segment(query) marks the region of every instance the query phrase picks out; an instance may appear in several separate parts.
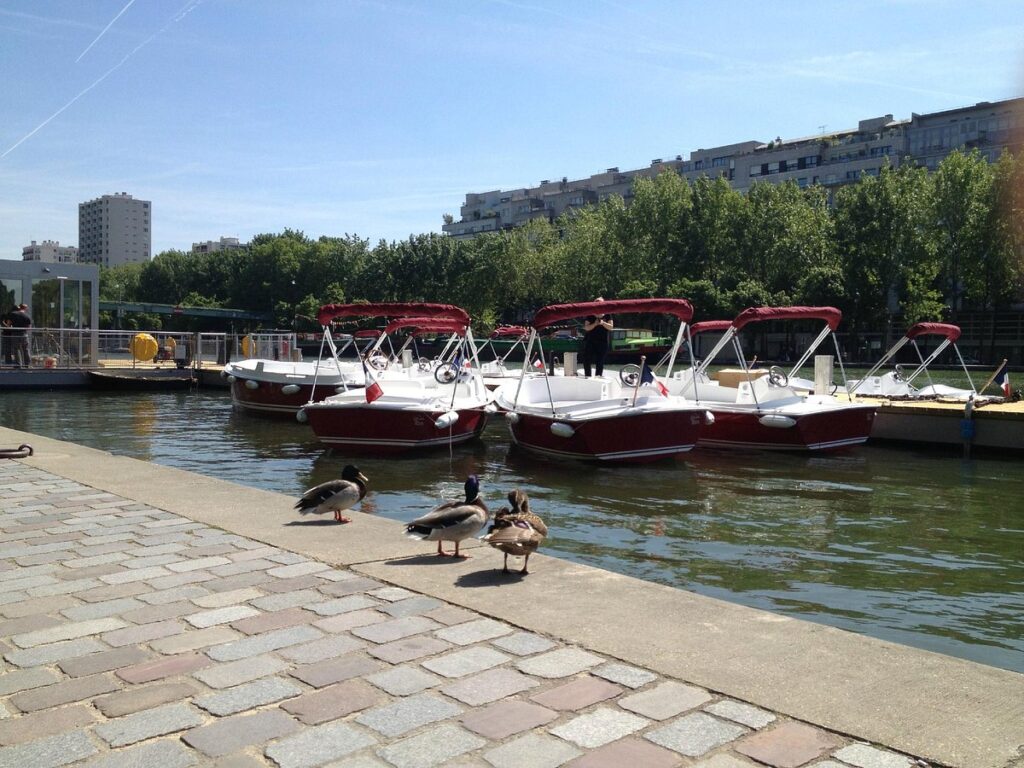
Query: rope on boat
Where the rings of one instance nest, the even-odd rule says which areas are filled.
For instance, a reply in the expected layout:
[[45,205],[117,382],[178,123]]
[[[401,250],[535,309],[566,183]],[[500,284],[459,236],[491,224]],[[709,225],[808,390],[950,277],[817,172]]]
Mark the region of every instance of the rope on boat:
[[0,449],[0,458],[18,459],[30,457],[34,454],[34,450],[31,445],[25,444],[21,444],[18,448],[12,449]]

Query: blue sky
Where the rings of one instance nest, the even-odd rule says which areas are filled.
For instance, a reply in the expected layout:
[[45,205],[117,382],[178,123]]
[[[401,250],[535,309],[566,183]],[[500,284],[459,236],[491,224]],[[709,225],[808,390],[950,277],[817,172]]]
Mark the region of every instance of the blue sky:
[[443,213],[457,214],[466,193],[536,185],[542,178],[585,177],[614,165],[626,170],[697,149],[752,139],[790,138],[856,126],[857,120],[891,113],[897,117],[1020,96],[1023,80],[1024,1],[864,0],[857,2],[698,2],[690,0],[157,0],[0,0],[0,258],[16,259],[31,240],[77,245],[77,204],[118,191],[153,201],[153,252],[216,238],[298,229],[310,236],[354,234],[377,242],[440,229]]

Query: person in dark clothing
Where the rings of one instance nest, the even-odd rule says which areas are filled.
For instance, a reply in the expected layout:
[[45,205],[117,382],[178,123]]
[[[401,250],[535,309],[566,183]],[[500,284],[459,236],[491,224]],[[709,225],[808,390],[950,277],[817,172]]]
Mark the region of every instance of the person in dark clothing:
[[31,317],[28,313],[27,304],[22,303],[8,314],[11,327],[10,333],[11,335],[10,342],[13,347],[14,361],[16,365],[27,367],[31,365],[31,357],[28,332],[32,325]]
[[[590,377],[593,363],[595,374],[599,377],[603,375],[604,362],[609,343],[609,333],[613,327],[613,322],[608,316],[603,314],[587,316],[584,321],[583,363],[585,376]],[[600,296],[596,301],[604,301]]]
[[9,313],[5,313],[0,321],[0,328],[3,328],[0,332],[0,347],[2,347],[3,365],[14,365],[14,359],[13,340]]

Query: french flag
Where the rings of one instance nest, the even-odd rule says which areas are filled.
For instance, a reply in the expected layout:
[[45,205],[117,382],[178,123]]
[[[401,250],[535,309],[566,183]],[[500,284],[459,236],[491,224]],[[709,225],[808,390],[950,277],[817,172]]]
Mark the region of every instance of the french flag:
[[1000,369],[994,377],[994,382],[999,386],[1002,391],[1004,396],[1008,398],[1012,395],[1011,387],[1008,372],[1008,362],[1004,362]]
[[383,392],[381,387],[372,374],[364,361],[362,366],[365,378],[365,386],[364,390],[367,403],[371,403],[382,396]]
[[544,369],[544,363],[539,355],[534,358],[532,363],[533,367],[537,369]]
[[662,396],[669,397],[669,390],[654,374],[651,368],[644,361],[640,379],[640,384],[654,384]]

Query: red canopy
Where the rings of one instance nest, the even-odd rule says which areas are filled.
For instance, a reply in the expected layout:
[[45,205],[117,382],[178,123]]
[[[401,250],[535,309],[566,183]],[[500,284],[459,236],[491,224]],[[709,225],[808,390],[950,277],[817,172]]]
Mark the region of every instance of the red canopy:
[[345,304],[331,304],[322,306],[318,312],[317,318],[320,325],[326,325],[334,319],[344,317],[418,317],[445,318],[462,321],[465,326],[471,322],[467,312],[455,305],[406,302],[384,302],[382,303]]
[[905,335],[907,339],[914,339],[923,335],[936,335],[945,336],[951,343],[955,343],[961,335],[961,329],[957,326],[949,324],[929,322],[922,322],[914,325],[907,331]]
[[690,326],[690,335],[693,336],[707,332],[724,331],[728,329],[733,325],[733,321],[725,320],[713,320],[711,321],[703,321]]
[[753,322],[762,322],[774,320],[788,320],[817,319],[825,321],[834,333],[842,318],[842,314],[839,309],[832,307],[816,307],[793,306],[789,307],[754,307],[746,309],[742,312],[731,322],[738,330]]
[[383,331],[388,334],[404,328],[411,328],[413,334],[432,333],[457,333],[461,335],[465,335],[466,324],[458,320],[453,320],[445,318],[417,317],[403,317],[390,321]]
[[490,335],[490,338],[510,337],[511,336],[519,337],[528,335],[529,329],[523,326],[509,325],[507,326],[499,326],[494,329]]
[[659,298],[627,299],[588,302],[547,306],[538,311],[532,321],[532,326],[536,329],[541,329],[563,320],[578,318],[592,315],[613,314],[655,313],[672,315],[686,323],[693,317],[693,309],[690,303],[685,299]]

